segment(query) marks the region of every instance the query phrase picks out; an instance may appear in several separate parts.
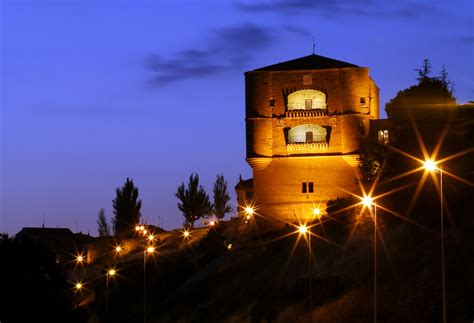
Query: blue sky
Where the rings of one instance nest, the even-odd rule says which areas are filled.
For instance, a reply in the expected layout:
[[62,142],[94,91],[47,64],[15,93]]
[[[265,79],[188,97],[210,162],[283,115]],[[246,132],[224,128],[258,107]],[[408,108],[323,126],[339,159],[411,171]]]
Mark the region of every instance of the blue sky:
[[249,1],[53,0],[2,0],[1,5],[1,59],[0,72],[1,126],[0,230],[14,234],[24,226],[41,226],[43,214],[47,226],[59,226],[96,234],[96,219],[100,208],[105,208],[107,216],[111,217],[115,188],[122,185],[127,177],[133,178],[143,202],[142,215],[150,222],[169,228],[180,226],[182,221],[174,194],[178,185],[196,171],[210,193],[216,174],[224,173],[232,192],[239,175],[251,177],[251,170],[245,161],[244,104],[244,71],[311,54],[312,36],[316,37],[316,53],[370,68],[372,77],[380,87],[381,107],[399,91],[415,83],[415,71],[425,57],[430,59],[436,76],[444,63],[455,86],[458,102],[474,100],[473,56],[474,40],[474,3],[470,1],[417,1],[347,0],[321,1],[299,0]]

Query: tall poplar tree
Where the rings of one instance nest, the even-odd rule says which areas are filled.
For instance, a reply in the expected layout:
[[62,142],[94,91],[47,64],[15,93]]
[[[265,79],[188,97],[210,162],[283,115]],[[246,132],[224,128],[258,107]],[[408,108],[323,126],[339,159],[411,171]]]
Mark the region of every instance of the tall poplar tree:
[[219,219],[224,218],[225,214],[233,211],[233,209],[229,203],[230,199],[229,194],[227,190],[227,183],[225,180],[222,174],[217,176],[213,189],[213,195],[214,199],[213,210],[214,215]]
[[113,221],[115,234],[122,238],[127,238],[132,237],[133,228],[140,221],[141,215],[140,211],[142,203],[138,198],[139,195],[138,188],[134,186],[133,180],[127,178],[123,187],[116,189],[116,196],[113,201],[114,217]]

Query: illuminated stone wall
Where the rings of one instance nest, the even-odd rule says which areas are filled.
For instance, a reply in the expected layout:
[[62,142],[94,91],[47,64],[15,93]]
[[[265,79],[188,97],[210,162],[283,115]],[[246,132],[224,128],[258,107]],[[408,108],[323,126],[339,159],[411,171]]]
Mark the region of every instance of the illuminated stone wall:
[[[264,169],[254,170],[254,193],[256,204],[264,206],[261,212],[265,215],[278,215],[278,220],[296,222],[296,219],[312,216],[311,210],[317,205],[324,209],[328,200],[348,195],[338,187],[357,193],[358,187],[355,181],[357,169],[350,166],[341,156],[326,156],[324,157],[308,157],[274,158]],[[302,193],[302,182],[314,182],[314,193]]]
[[[355,68],[294,71],[254,71],[245,73],[246,85],[246,110],[247,160],[253,170],[254,180],[253,184],[255,203],[263,208],[259,211],[264,215],[286,220],[307,214],[314,203],[322,203],[324,208],[327,200],[336,198],[345,194],[340,188],[351,191],[358,190],[355,179],[358,175],[356,151],[359,147],[360,139],[369,135],[369,121],[379,117],[378,88],[370,77],[368,68]],[[321,110],[317,113],[305,109],[305,99],[313,99],[313,108],[323,101],[327,105],[327,110]],[[310,194],[301,194],[301,186],[303,181],[314,182],[315,192]],[[313,131],[313,143],[306,143],[306,131]]]

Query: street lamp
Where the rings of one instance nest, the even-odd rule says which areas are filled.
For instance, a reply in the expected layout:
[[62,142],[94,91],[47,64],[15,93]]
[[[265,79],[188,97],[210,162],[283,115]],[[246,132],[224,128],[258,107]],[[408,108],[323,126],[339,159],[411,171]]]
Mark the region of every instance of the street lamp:
[[109,291],[109,281],[110,277],[112,277],[116,274],[116,270],[112,268],[113,269],[109,269],[106,273],[106,313],[108,313],[108,305],[109,299],[108,295]]
[[374,301],[373,299],[374,305],[374,322],[377,322],[377,205],[378,204],[374,203],[374,199],[369,195],[363,195],[365,196],[361,199],[362,203],[366,208],[370,209],[373,204],[374,208]]
[[148,246],[144,251],[144,283],[143,281],[144,291],[143,298],[144,302],[143,309],[143,313],[144,323],[146,323],[146,264],[147,254],[152,254],[155,250],[156,249],[152,246]]
[[423,162],[423,166],[425,170],[431,173],[436,173],[434,172],[439,171],[440,175],[440,220],[441,260],[441,265],[442,287],[442,312],[443,322],[445,323],[447,322],[446,299],[446,292],[445,269],[444,230],[444,221],[443,188],[443,171],[442,166],[438,167],[435,165],[437,164],[434,160],[428,159]]
[[120,254],[123,250],[123,249],[120,245],[116,245],[118,246],[115,246],[114,251],[115,249],[116,254]]
[[82,264],[84,261],[84,256],[81,254],[80,254],[76,256],[76,260],[75,258],[77,264]]
[[308,229],[306,225],[304,224],[303,224],[298,227],[298,231],[300,235],[305,235],[308,231]]
[[75,290],[78,291],[82,290],[83,286],[83,284],[79,282],[75,284]]
[[310,311],[311,313],[312,307],[312,270],[311,266],[312,258],[311,235],[311,232],[309,231],[309,227],[306,226],[306,224],[300,224],[297,228],[297,229],[300,236],[304,235],[306,239],[306,234],[308,234],[307,242],[308,244],[308,265],[309,285],[309,301]]
[[321,214],[321,210],[317,207],[313,209],[313,213],[316,218],[320,219],[322,215]]
[[189,229],[188,231],[187,229],[183,231],[183,236],[185,239],[189,238],[190,234]]

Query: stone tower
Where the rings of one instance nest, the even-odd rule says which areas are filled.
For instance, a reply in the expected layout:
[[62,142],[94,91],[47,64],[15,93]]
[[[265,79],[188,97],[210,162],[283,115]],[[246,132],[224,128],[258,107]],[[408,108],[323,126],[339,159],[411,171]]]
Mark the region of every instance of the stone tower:
[[[280,220],[284,222],[293,222],[313,216],[313,208],[318,207],[324,211],[328,200],[347,195],[344,191],[357,191],[358,162],[357,157],[360,139],[369,135],[369,120],[378,118],[379,104],[379,89],[369,75],[369,68],[363,67],[313,54],[308,56],[261,68],[245,73],[246,109],[246,159],[253,171],[252,192],[251,196],[243,182],[239,183],[236,188],[241,201],[254,204],[262,217]],[[241,196],[240,188],[245,188],[246,197]]]

